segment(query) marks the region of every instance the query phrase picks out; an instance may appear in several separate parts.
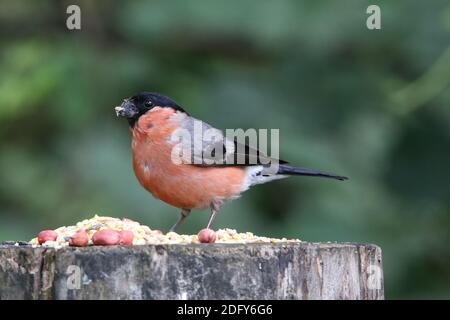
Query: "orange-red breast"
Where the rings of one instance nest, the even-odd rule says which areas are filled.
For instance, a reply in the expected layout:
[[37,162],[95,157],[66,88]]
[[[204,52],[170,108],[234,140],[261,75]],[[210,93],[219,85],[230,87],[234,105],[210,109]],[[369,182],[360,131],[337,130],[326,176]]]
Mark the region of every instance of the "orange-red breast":
[[[182,210],[179,218],[176,223],[172,226],[171,231],[175,231],[179,225],[188,215],[192,209],[210,207],[212,212],[206,228],[210,227],[223,201],[236,198],[251,186],[292,175],[318,176],[343,180],[348,178],[334,174],[316,170],[292,166],[284,161],[270,158],[261,152],[250,147],[233,141],[232,159],[236,160],[239,156],[245,161],[240,163],[225,161],[225,157],[230,156],[225,145],[220,145],[225,151],[223,161],[211,163],[205,160],[205,154],[215,154],[205,152],[206,149],[217,148],[216,140],[212,146],[211,140],[202,140],[199,148],[193,140],[180,144],[178,140],[172,138],[181,128],[194,136],[195,126],[199,124],[204,129],[211,129],[221,135],[221,131],[201,121],[190,116],[175,102],[169,98],[157,93],[142,92],[123,101],[122,105],[115,107],[116,115],[127,118],[132,136],[132,155],[134,172],[140,184],[157,198]],[[174,148],[177,144],[180,147],[183,155],[189,154],[189,161],[174,161]],[[267,160],[273,160],[278,163],[276,172],[267,173]],[[257,156],[255,161],[255,151]]]

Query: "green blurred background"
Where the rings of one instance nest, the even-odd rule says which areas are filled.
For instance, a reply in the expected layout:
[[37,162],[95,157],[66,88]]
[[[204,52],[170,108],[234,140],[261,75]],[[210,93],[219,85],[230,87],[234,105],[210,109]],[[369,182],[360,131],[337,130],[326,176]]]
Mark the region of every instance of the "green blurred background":
[[[292,178],[253,188],[239,200],[225,204],[215,223],[216,228],[229,227],[275,237],[296,237],[308,241],[343,241],[375,243],[383,248],[386,298],[450,298],[450,292],[450,23],[450,3],[446,1],[274,1],[86,1],[11,1],[0,1],[0,240],[29,239],[42,229],[68,225],[96,214],[130,218],[166,231],[179,215],[178,210],[154,199],[138,185],[131,167],[130,139],[126,121],[116,118],[113,108],[124,98],[141,91],[158,91],[170,96],[193,115],[221,128],[280,128],[281,157],[295,164],[333,171],[351,177],[346,183],[309,177]],[[81,6],[82,31],[69,31],[66,27],[66,6],[75,3]],[[179,231],[194,234],[207,223],[208,210],[194,212]],[[381,5],[382,29],[371,31],[366,28],[366,7],[374,3]]]

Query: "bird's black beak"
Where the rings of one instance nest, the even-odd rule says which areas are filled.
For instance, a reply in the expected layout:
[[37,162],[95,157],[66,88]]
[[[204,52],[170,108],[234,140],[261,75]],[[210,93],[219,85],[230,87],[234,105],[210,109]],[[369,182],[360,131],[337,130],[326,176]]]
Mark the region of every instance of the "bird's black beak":
[[131,102],[127,100],[124,100],[122,104],[120,106],[116,106],[115,108],[116,114],[118,117],[132,118],[139,112],[137,107]]

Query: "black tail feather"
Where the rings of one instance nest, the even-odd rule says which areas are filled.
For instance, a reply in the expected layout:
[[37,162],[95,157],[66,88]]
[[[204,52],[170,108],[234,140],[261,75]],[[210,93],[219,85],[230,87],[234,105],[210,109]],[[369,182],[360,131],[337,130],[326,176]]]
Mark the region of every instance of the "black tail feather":
[[335,174],[317,170],[305,168],[292,166],[287,164],[280,164],[279,167],[278,174],[294,175],[311,176],[315,176],[322,177],[331,178],[343,181],[348,179],[347,177],[338,175]]

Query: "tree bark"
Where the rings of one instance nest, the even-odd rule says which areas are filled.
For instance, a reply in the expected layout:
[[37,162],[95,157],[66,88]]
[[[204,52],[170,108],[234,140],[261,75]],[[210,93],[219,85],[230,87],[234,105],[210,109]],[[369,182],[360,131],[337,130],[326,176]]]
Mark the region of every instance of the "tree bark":
[[301,243],[290,244],[224,244],[123,246],[52,249],[5,245],[0,246],[0,299],[384,299],[384,294],[381,249],[375,245],[346,243]]

